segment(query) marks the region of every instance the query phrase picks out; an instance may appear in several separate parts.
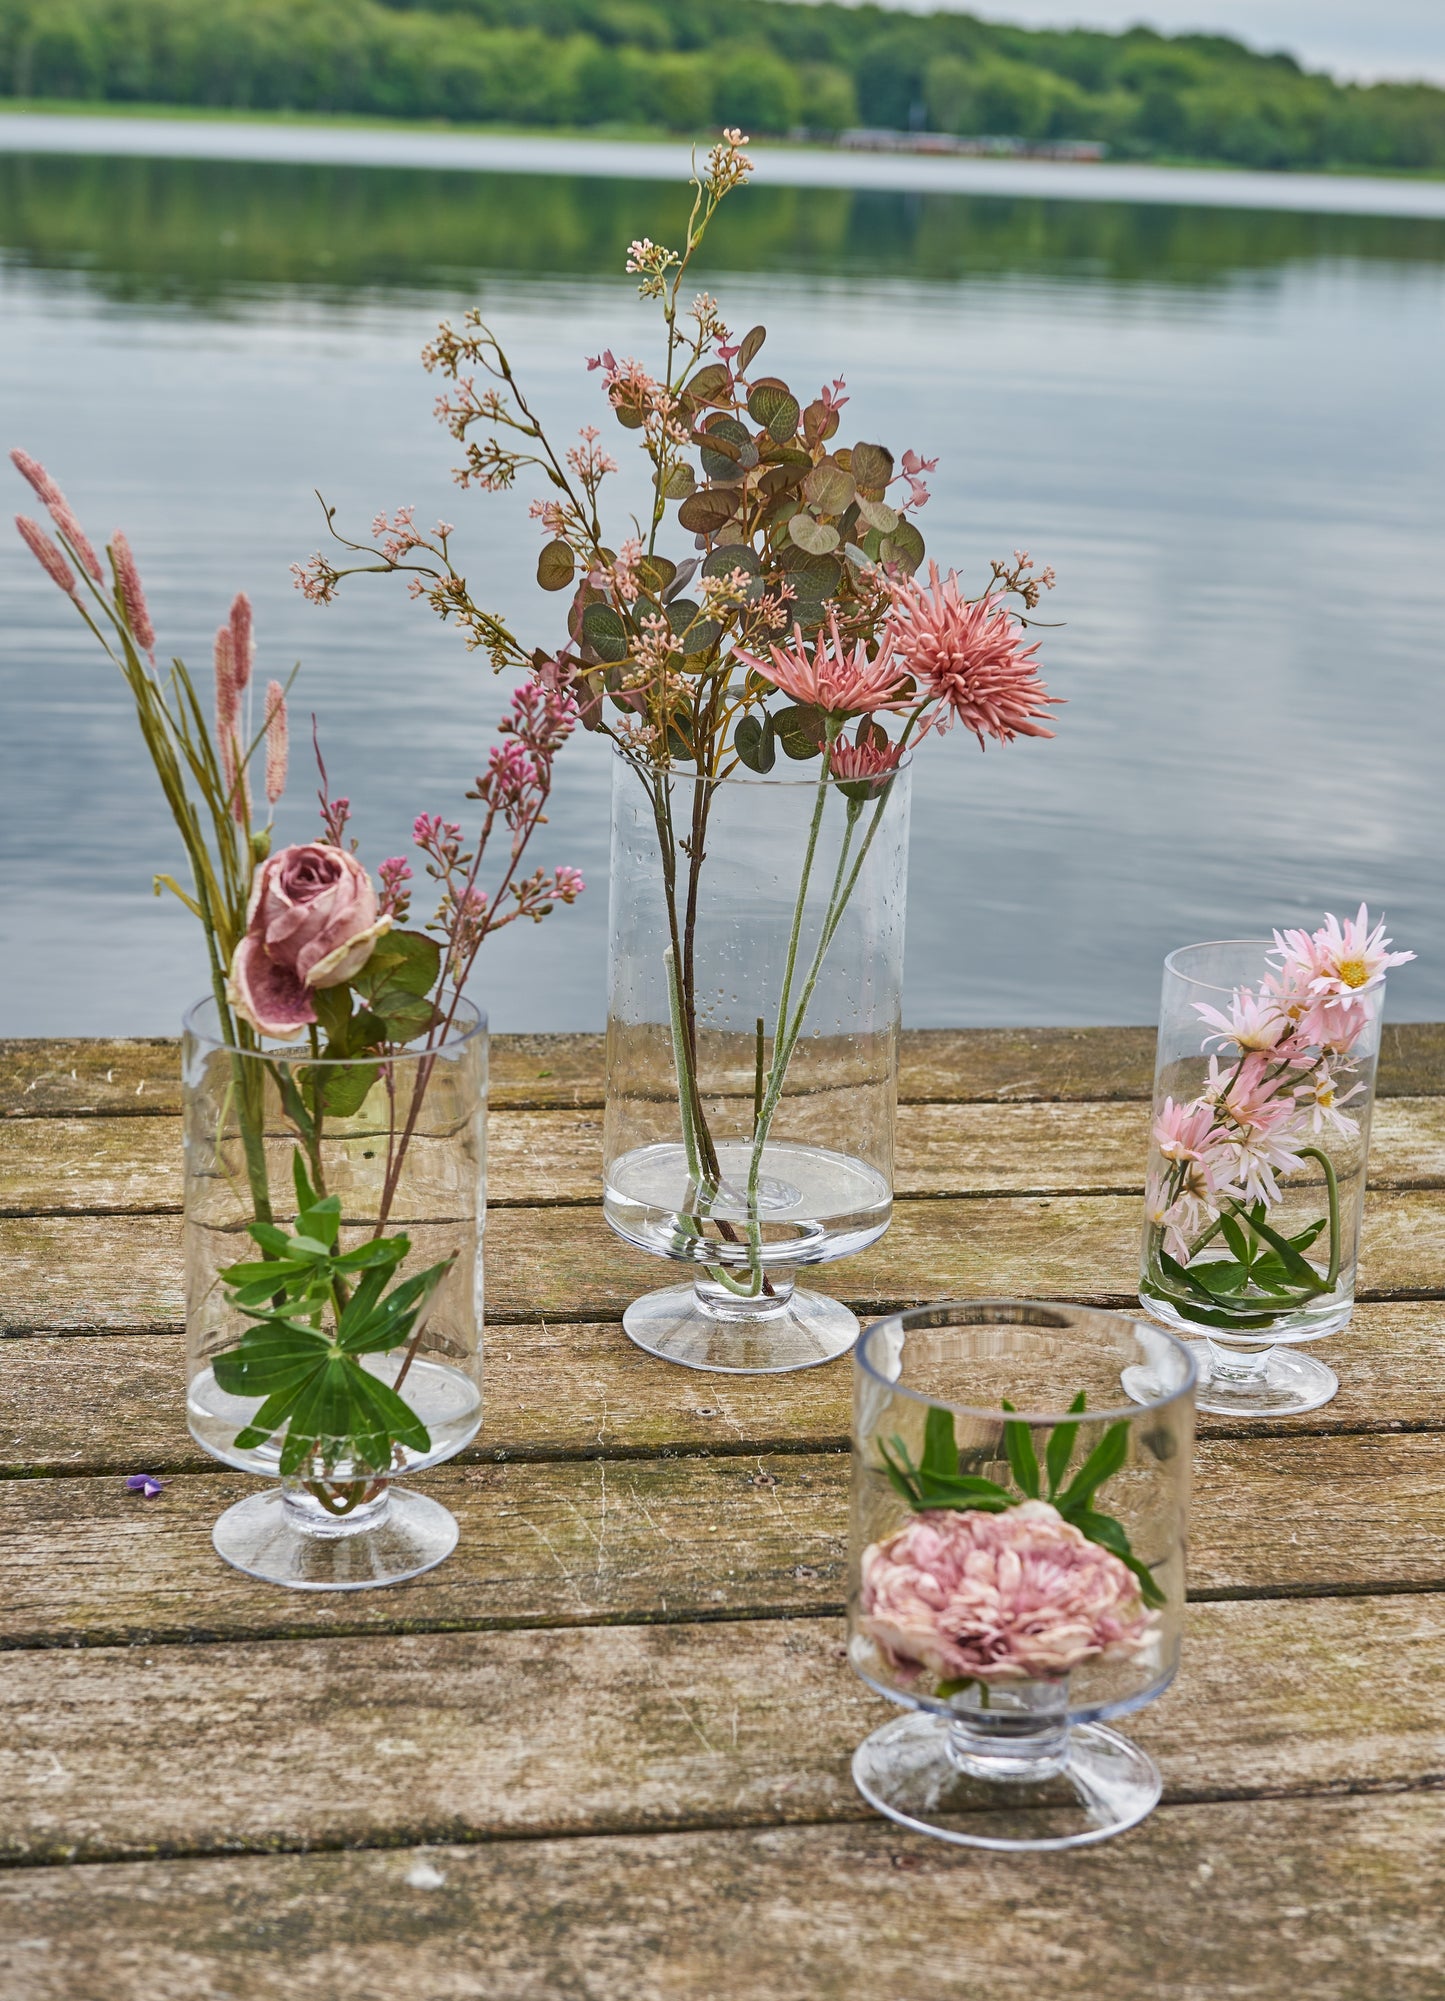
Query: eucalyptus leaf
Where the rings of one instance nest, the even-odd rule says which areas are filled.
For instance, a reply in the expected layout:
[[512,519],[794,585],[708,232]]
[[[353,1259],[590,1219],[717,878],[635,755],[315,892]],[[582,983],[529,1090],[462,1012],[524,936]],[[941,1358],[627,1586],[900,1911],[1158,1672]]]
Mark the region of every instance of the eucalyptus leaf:
[[628,657],[630,642],[627,628],[615,608],[603,603],[594,603],[587,606],[582,616],[582,634],[601,660],[610,664],[618,663]]
[[831,525],[819,521],[811,514],[800,512],[792,516],[787,525],[789,537],[798,546],[810,554],[827,554],[838,547],[840,538],[837,529]]
[[882,445],[860,442],[852,448],[851,461],[852,476],[858,487],[872,496],[880,496],[893,477],[894,456]]
[[766,430],[770,439],[777,444],[786,444],[797,434],[801,413],[799,404],[785,383],[773,378],[766,378],[753,384],[747,402],[748,413]]
[[765,774],[773,769],[776,756],[775,735],[771,717],[748,714],[739,719],[734,731],[734,747],[740,759],[747,768],[759,774]]
[[855,484],[852,475],[832,461],[824,460],[814,467],[803,482],[803,494],[808,503],[824,514],[842,515],[854,498]]
[[537,580],[542,589],[556,591],[570,587],[575,577],[575,560],[573,551],[565,541],[554,539],[546,544],[540,552],[537,565]]

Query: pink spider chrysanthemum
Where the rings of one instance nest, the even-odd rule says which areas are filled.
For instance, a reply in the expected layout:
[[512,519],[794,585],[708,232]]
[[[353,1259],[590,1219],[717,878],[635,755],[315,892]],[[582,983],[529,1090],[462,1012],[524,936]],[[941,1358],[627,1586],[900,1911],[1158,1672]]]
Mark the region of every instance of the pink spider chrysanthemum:
[[792,642],[786,649],[771,645],[768,662],[740,649],[734,657],[770,680],[796,703],[816,707],[835,717],[887,711],[904,711],[913,705],[906,670],[894,662],[886,648],[871,660],[861,640],[849,651],[841,638],[835,616],[830,615],[826,635],[820,631],[810,657],[800,626],[795,626]]
[[1023,645],[1023,628],[996,596],[969,602],[963,595],[953,572],[942,578],[935,563],[930,563],[927,589],[911,577],[892,582],[893,616],[884,642],[918,683],[919,692],[939,704],[923,725],[944,731],[956,719],[973,732],[983,747],[988,736],[1007,743],[1017,735],[1051,737],[1054,733],[1044,726],[1048,707],[1062,700],[1047,693],[1032,661],[1039,644]]
[[844,780],[867,780],[883,777],[897,770],[903,755],[902,746],[889,742],[879,743],[875,740],[851,743],[840,740],[831,747],[829,755],[829,769],[834,777]]

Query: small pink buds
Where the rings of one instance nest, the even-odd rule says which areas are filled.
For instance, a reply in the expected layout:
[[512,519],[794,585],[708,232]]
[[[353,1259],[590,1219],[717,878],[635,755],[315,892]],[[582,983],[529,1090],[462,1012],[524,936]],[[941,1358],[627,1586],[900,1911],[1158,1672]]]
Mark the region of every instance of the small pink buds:
[[77,580],[58,545],[35,521],[23,516],[15,516],[16,526],[22,538],[50,577],[65,593],[75,599],[77,592]]
[[233,669],[237,694],[243,692],[249,684],[254,658],[253,614],[249,599],[244,592],[236,595],[230,611]]
[[127,539],[122,531],[116,531],[112,539],[111,551],[116,580],[128,625],[136,644],[149,655],[154,653],[156,636],[149,614],[137,567]]
[[274,807],[283,794],[286,784],[288,757],[288,733],[287,712],[284,692],[279,681],[272,680],[267,684],[265,713],[266,757],[265,787],[268,804]]

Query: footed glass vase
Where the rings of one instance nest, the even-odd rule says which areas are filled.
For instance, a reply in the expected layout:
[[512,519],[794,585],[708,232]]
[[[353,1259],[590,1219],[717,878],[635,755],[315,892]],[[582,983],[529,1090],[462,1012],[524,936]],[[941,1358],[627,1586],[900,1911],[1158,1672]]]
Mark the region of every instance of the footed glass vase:
[[436,1501],[397,1483],[399,1476],[453,1457],[481,1428],[482,1257],[487,1040],[485,1019],[463,1000],[434,1044],[352,1061],[319,1061],[305,1044],[229,1045],[220,1038],[213,1001],[186,1016],[183,1052],[185,1175],[184,1231],[189,1431],[212,1456],[269,1484],[222,1514],[212,1537],[219,1556],[250,1575],[299,1590],[352,1590],[398,1582],[442,1562],[457,1542],[456,1519]]
[[683,1268],[685,1281],[639,1298],[624,1313],[625,1332],[648,1353],[696,1368],[738,1373],[780,1372],[827,1362],[852,1347],[859,1324],[847,1306],[796,1283],[800,1270],[857,1253],[881,1237],[891,1218],[910,786],[907,764],[882,778],[840,783],[818,759],[802,775],[737,773],[721,779],[644,767],[619,754],[614,763],[604,1213],[619,1238]]
[[1203,943],[1175,950],[1165,959],[1141,1258],[1140,1301],[1169,1327],[1194,1336],[1201,1410],[1258,1418],[1303,1413],[1329,1402],[1339,1387],[1335,1372],[1297,1346],[1342,1330],[1353,1310],[1384,994],[1384,978],[1360,992],[1318,998],[1282,983],[1268,940]]
[[[855,1673],[907,1713],[872,1733],[853,1759],[854,1784],[875,1809],[901,1824],[958,1844],[1008,1850],[1065,1848],[1098,1842],[1139,1822],[1158,1801],[1162,1781],[1148,1755],[1104,1724],[1162,1694],[1177,1670],[1185,1602],[1185,1550],[1194,1418],[1195,1367],[1186,1346],[1148,1321],[1070,1305],[1004,1300],[945,1302],[877,1321],[855,1347],[848,1646]],[[1120,1372],[1147,1369],[1156,1391],[1148,1406],[1120,1405]]]

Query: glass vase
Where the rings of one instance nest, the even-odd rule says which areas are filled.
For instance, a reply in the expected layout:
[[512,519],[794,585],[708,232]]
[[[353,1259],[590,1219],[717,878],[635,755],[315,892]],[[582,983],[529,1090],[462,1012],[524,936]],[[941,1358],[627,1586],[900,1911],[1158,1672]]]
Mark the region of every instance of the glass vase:
[[1140,1300],[1147,1310],[1171,1327],[1196,1336],[1200,1410],[1257,1418],[1307,1412],[1331,1400],[1339,1385],[1334,1371],[1296,1346],[1336,1332],[1348,1323],[1353,1307],[1384,994],[1383,981],[1359,994],[1313,1007],[1296,996],[1282,1014],[1268,1005],[1272,947],[1265,939],[1196,944],[1170,953],[1164,967],[1141,1261]]
[[[853,1668],[868,1685],[909,1712],[878,1729],[856,1751],[852,1775],[865,1800],[894,1821],[955,1843],[998,1849],[1057,1849],[1096,1842],[1139,1822],[1157,1802],[1162,1782],[1150,1758],[1104,1723],[1157,1698],[1176,1673],[1183,1620],[1195,1367],[1185,1345],[1144,1319],[1055,1303],[985,1300],[941,1303],[877,1321],[855,1348],[848,1649]],[[1121,1370],[1144,1367],[1155,1387],[1148,1405],[1119,1404]]]
[[708,779],[685,770],[652,771],[620,755],[614,761],[605,1135],[605,1217],[624,1241],[686,1268],[687,1280],[637,1299],[623,1316],[629,1338],[653,1355],[698,1368],[740,1373],[780,1372],[829,1361],[853,1345],[859,1322],[842,1303],[795,1285],[799,1269],[855,1254],[880,1238],[891,1218],[910,786],[907,764],[886,778],[844,783],[827,776],[820,760],[805,771]]
[[[301,1590],[350,1590],[398,1582],[442,1562],[458,1539],[455,1518],[434,1500],[395,1483],[398,1476],[451,1458],[481,1427],[482,1257],[487,1040],[485,1018],[463,1000],[436,1046],[389,1054],[382,1060],[320,1061],[298,1043],[239,1048],[222,1040],[213,1001],[186,1016],[183,1049],[185,1164],[184,1233],[189,1431],[214,1458],[270,1483],[221,1515],[212,1537],[219,1556],[250,1575]],[[328,1251],[341,1262],[313,1283],[314,1260]]]

